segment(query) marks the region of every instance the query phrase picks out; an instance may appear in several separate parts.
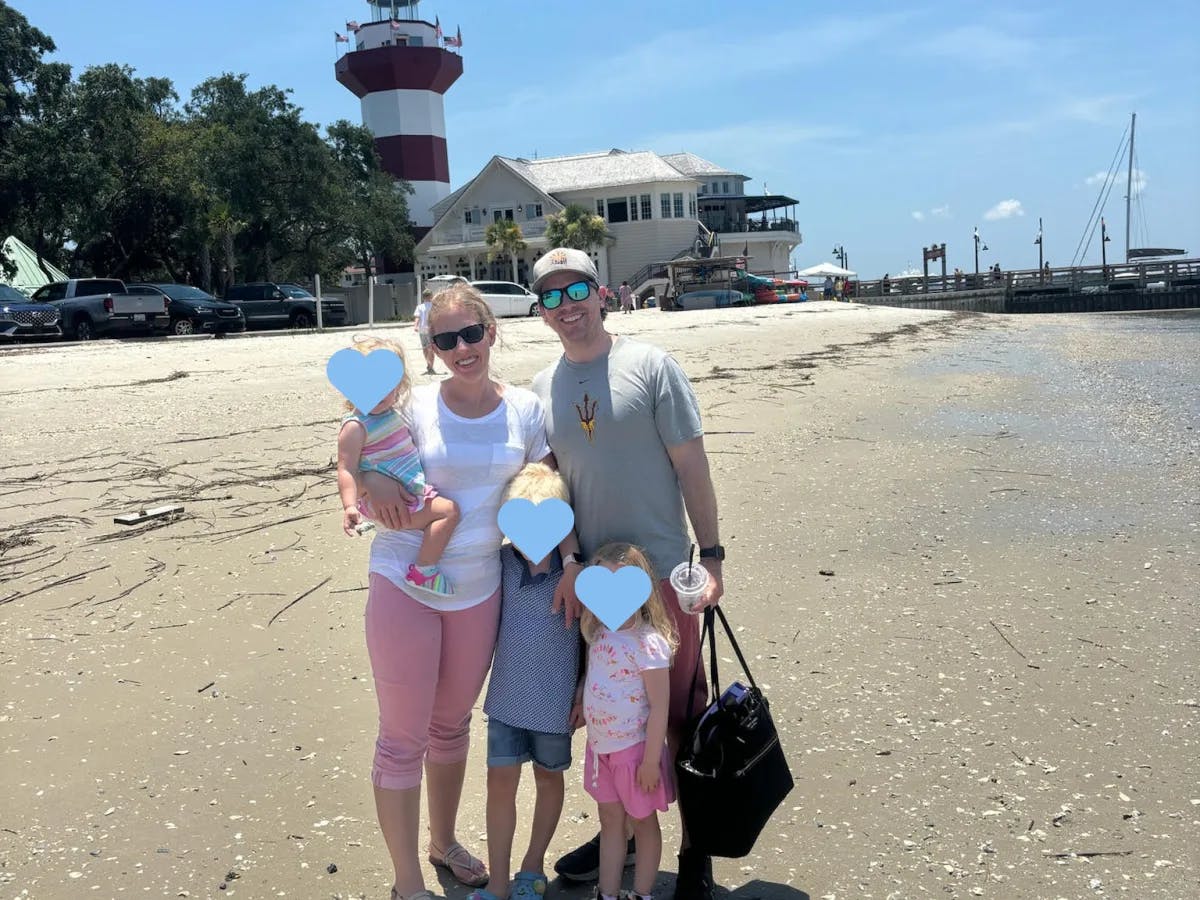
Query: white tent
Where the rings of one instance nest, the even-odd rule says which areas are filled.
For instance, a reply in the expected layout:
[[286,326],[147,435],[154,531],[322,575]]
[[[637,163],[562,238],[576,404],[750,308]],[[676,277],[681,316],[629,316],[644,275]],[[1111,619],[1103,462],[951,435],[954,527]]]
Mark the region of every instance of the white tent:
[[[0,252],[7,258],[8,262],[16,265],[16,271],[11,280],[11,285],[17,289],[29,294],[51,281],[64,281],[68,278],[66,274],[47,262],[45,264],[50,274],[50,278],[38,267],[36,253],[17,238],[10,236],[0,246]],[[0,273],[0,280],[4,277]]]
[[842,277],[842,278],[855,276],[857,273],[847,269],[839,267],[831,263],[825,262],[797,272],[797,277],[803,278],[808,277]]

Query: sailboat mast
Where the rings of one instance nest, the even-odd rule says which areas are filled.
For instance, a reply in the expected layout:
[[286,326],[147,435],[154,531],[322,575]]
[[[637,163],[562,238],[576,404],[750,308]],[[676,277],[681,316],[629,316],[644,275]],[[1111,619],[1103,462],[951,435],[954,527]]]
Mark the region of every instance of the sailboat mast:
[[1125,236],[1125,259],[1128,264],[1130,257],[1130,238],[1131,204],[1133,185],[1134,139],[1134,132],[1136,124],[1136,113],[1133,113],[1131,119],[1127,181]]

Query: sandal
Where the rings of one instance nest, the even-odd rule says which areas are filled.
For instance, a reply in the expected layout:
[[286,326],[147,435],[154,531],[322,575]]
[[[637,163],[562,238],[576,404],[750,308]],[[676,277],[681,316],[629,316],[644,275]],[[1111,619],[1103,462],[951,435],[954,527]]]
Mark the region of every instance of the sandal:
[[466,900],[501,900],[503,899],[482,888],[477,888],[468,894]]
[[[480,860],[474,857],[460,844],[456,842],[442,852],[431,843],[429,850],[429,861],[433,866],[448,869],[455,879],[464,885],[471,887],[483,887],[488,883],[489,877],[486,865]],[[441,854],[440,860],[435,854]]]

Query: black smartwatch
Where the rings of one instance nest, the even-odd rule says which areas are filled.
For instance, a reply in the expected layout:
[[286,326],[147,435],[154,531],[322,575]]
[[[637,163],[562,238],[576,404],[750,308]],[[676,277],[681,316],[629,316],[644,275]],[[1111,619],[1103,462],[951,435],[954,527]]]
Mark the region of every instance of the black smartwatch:
[[699,549],[699,557],[702,559],[715,559],[722,562],[726,557],[725,549],[722,545],[718,544],[711,547]]

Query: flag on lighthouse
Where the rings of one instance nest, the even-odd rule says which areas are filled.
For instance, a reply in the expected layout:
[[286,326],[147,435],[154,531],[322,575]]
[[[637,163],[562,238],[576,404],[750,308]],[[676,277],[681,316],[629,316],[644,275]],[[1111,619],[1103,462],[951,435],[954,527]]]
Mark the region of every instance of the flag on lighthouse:
[[360,24],[355,20],[351,20],[346,22],[346,27],[347,31],[353,33],[357,33],[360,29]]
[[455,37],[446,37],[444,41],[445,45],[449,47],[455,47],[462,48],[461,28],[459,26]]
[[349,38],[345,35],[339,33],[335,31],[335,42],[349,42]]
[[440,25],[440,17],[435,16],[435,24],[436,40],[441,41],[443,38],[443,33],[442,29]]
[[400,23],[394,20],[390,20],[390,25],[391,31],[395,32],[401,30],[402,27]]

